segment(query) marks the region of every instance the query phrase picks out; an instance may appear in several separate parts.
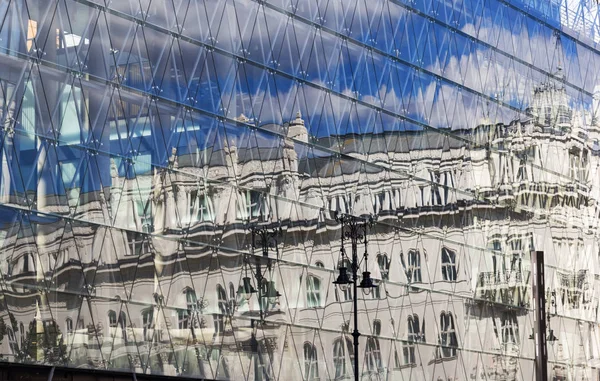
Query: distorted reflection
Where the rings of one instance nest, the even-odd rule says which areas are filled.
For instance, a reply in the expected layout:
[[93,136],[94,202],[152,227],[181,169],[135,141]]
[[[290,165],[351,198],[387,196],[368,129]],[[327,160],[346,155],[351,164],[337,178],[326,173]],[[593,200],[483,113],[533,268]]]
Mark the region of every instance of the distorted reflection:
[[[600,373],[599,280],[600,118],[598,114],[600,83],[596,9],[585,4],[575,13],[574,0],[489,2],[478,6],[437,1],[302,2],[198,1],[136,2],[12,0],[0,8],[0,162],[0,358],[6,361],[213,379],[280,380],[337,380],[354,378],[354,357],[358,355],[362,380],[533,380],[534,357],[531,250],[544,250],[548,323],[549,372],[555,380],[595,380]],[[368,235],[367,264],[375,285],[368,295],[334,283],[342,268],[351,269],[336,215],[378,216]],[[359,298],[359,354],[352,344],[352,297]]]

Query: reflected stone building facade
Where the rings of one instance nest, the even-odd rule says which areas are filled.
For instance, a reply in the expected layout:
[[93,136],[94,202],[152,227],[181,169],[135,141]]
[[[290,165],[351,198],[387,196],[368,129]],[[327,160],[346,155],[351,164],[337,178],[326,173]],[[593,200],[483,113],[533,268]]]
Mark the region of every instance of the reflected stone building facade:
[[[600,375],[599,279],[600,121],[597,108],[600,79],[596,2],[580,0],[346,1],[201,1],[7,0],[0,2],[0,356],[5,362],[212,379],[253,380],[340,380],[353,378],[353,358],[358,355],[362,380],[532,380],[535,359],[531,250],[544,251],[548,326],[549,373],[553,380],[597,380]],[[352,349],[352,292],[334,286],[341,262],[342,229],[335,215],[376,216],[368,235],[366,264],[378,284],[369,294],[359,294],[359,354]],[[272,245],[263,248],[252,232],[264,227],[277,233]],[[263,293],[246,294],[245,281]]]

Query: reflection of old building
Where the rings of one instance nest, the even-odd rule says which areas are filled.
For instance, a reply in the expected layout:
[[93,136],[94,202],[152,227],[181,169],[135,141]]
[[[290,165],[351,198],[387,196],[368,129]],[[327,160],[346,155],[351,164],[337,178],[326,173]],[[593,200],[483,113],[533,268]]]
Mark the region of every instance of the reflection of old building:
[[[598,303],[594,288],[595,256],[581,255],[596,251],[594,182],[592,172],[597,165],[594,148],[581,137],[584,131],[567,121],[561,126],[538,119],[539,111],[532,110],[533,117],[506,125],[481,125],[473,132],[478,144],[469,149],[457,138],[416,133],[372,135],[371,144],[394,142],[390,169],[377,168],[357,159],[305,150],[306,130],[301,114],[284,126],[289,133],[280,146],[254,132],[244,138],[216,139],[208,161],[197,164],[208,152],[182,153],[173,148],[166,167],[152,169],[143,163],[105,160],[111,183],[99,193],[72,187],[64,202],[56,203],[38,193],[39,212],[27,213],[17,201],[5,197],[7,221],[19,221],[5,227],[3,252],[5,352],[9,359],[29,358],[43,363],[62,359],[72,365],[234,379],[246,373],[258,379],[296,373],[298,379],[339,378],[351,374],[352,347],[349,332],[351,290],[343,291],[332,286],[338,258],[340,232],[330,216],[330,211],[380,216],[370,238],[370,266],[382,283],[360,303],[364,374],[391,378],[414,375],[428,378],[441,376],[449,363],[471,364],[457,378],[519,379],[531,377],[533,349],[530,297],[531,270],[528,252],[534,248],[548,253],[548,283],[553,294],[550,325],[557,340],[551,344],[552,365],[591,376],[598,340],[595,325]],[[239,291],[254,262],[249,259],[248,225],[269,224],[284,229],[279,244],[270,253],[279,256],[267,278],[275,283],[282,296],[272,300],[244,299]],[[423,149],[413,147],[422,140],[431,142]],[[568,167],[552,166],[554,162],[569,162]],[[352,145],[352,136],[342,139]],[[572,360],[580,361],[574,371]],[[535,91],[542,98],[546,90]]]
[[[555,379],[597,379],[600,351],[598,324],[598,222],[600,129],[587,98],[587,83],[574,96],[574,69],[546,68],[515,51],[510,71],[535,73],[518,81],[522,113],[512,101],[466,80],[460,86],[450,63],[441,71],[434,63],[406,57],[413,48],[384,53],[374,34],[362,40],[321,21],[310,21],[310,7],[300,4],[285,12],[270,2],[238,2],[244,10],[265,14],[267,26],[280,19],[294,20],[294,40],[271,42],[290,55],[265,58],[256,41],[241,47],[248,30],[205,33],[204,26],[229,13],[211,8],[212,2],[189,2],[195,17],[207,13],[213,18],[186,23],[157,8],[134,9],[131,1],[92,6],[85,1],[48,2],[53,10],[34,0],[9,8],[0,3],[0,13],[11,24],[10,33],[0,25],[0,114],[2,123],[0,157],[0,299],[0,353],[6,361],[177,376],[259,380],[335,380],[352,378],[354,356],[359,356],[362,379],[495,380],[531,380],[534,356],[530,250],[545,251],[551,373]],[[351,335],[352,290],[333,287],[340,261],[341,231],[333,213],[378,216],[369,236],[368,265],[379,284],[370,294],[359,296],[360,353],[354,353]],[[288,47],[315,36],[318,30],[324,62],[330,61],[325,42],[344,41],[350,61],[341,72]],[[388,86],[380,77],[374,90],[357,80],[345,85],[341,77],[367,77],[359,69],[364,49],[378,72],[396,71]],[[282,230],[265,259],[249,231],[258,225]],[[470,97],[477,108],[466,103],[424,117],[419,110]],[[485,42],[483,35],[460,43],[500,53],[505,48]],[[409,16],[415,25],[444,23],[422,10]],[[432,99],[414,82],[392,83],[414,77],[438,90]],[[447,25],[460,38],[471,29]],[[259,41],[289,32],[258,33]],[[385,1],[387,7],[416,8]],[[265,279],[255,277],[259,264]]]

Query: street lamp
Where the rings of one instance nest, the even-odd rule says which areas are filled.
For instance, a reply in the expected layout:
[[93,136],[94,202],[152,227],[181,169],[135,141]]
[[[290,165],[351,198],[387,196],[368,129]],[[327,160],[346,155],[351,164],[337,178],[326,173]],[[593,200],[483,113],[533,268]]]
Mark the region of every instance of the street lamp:
[[[359,380],[358,348],[359,338],[360,334],[358,330],[358,302],[357,289],[361,288],[365,294],[369,294],[371,290],[375,286],[368,270],[367,272],[367,260],[368,256],[367,247],[367,229],[372,226],[374,222],[372,217],[365,219],[346,214],[336,216],[336,221],[341,224],[341,264],[339,268],[339,274],[337,278],[333,283],[339,286],[344,292],[352,283],[353,287],[352,299],[353,297],[353,304],[354,330],[352,334],[353,338],[354,352],[354,371],[355,381]],[[357,274],[359,269],[358,248],[358,243],[364,243],[365,250],[361,258],[364,263],[364,270],[360,284],[357,284]],[[345,251],[344,244],[344,239],[350,239],[352,256],[350,261]],[[352,273],[351,279],[348,273],[348,264]]]
[[[268,311],[263,311],[263,301],[266,301],[266,306],[276,303],[281,294],[277,291],[275,283],[272,279],[272,260],[269,256],[269,251],[274,247],[276,252],[276,259],[278,258],[277,239],[281,234],[281,228],[253,227],[250,228],[252,240],[251,248],[253,257],[255,258],[255,267],[254,272],[248,257],[244,258],[245,271],[245,275],[242,279],[242,283],[238,291],[238,295],[242,297],[247,301],[251,299],[253,294],[257,294],[259,303],[260,322],[251,317],[250,324],[251,333],[250,344],[250,350],[254,357],[254,361],[259,361],[261,369],[264,366],[263,358],[259,353],[259,343],[256,336],[258,324],[264,324],[264,314]],[[260,246],[262,255],[257,256],[255,253],[257,246]],[[256,282],[257,288],[254,287],[252,278],[248,275],[248,268]],[[263,262],[266,262],[266,271],[263,272]],[[271,274],[270,280],[266,277]],[[270,377],[266,375],[267,381]]]
[[[263,319],[263,299],[269,304],[275,304],[281,295],[277,290],[275,283],[272,279],[268,280],[267,275],[272,273],[272,259],[268,257],[270,249],[275,248],[277,253],[277,239],[281,233],[281,228],[253,227],[250,229],[252,238],[252,253],[255,258],[255,269],[253,270],[248,258],[245,258],[245,275],[242,279],[242,284],[237,293],[249,302],[253,294],[258,294],[261,322]],[[255,256],[256,245],[260,245],[262,254],[261,256]],[[256,281],[257,288],[254,288],[252,279],[248,274],[248,268]],[[263,261],[266,261],[266,271],[263,272]]]

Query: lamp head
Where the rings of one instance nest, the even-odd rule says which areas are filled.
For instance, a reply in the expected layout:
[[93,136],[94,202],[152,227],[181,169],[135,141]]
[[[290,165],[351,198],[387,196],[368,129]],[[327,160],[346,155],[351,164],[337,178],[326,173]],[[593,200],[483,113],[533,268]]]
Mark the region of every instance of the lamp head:
[[238,294],[242,296],[247,300],[251,299],[252,294],[257,292],[255,288],[252,286],[251,279],[250,277],[244,277],[242,280],[243,283],[241,288],[238,290]]
[[333,283],[339,286],[342,291],[345,291],[347,288],[352,282],[352,281],[349,277],[346,267],[342,266],[343,267],[339,267],[339,274],[337,278]]
[[265,295],[262,296],[266,298],[267,298],[268,303],[272,304],[276,304],[277,300],[281,295],[276,289],[274,281],[269,281],[266,285],[266,291]]
[[370,276],[370,272],[364,270],[361,282],[358,286],[358,287],[363,289],[363,293],[364,293],[368,295],[370,292],[372,288],[376,287],[374,283],[372,278]]

